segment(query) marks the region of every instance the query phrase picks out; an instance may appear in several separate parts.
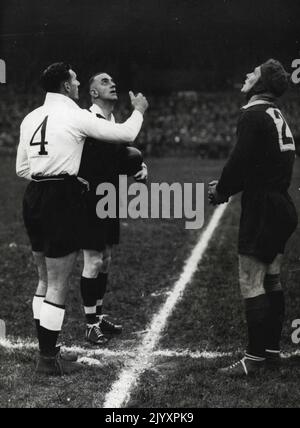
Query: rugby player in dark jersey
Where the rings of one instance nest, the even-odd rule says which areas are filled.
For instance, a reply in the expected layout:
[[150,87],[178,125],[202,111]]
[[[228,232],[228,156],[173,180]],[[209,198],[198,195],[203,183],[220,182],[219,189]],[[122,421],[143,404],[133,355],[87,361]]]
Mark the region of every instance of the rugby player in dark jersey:
[[[118,218],[99,219],[96,214],[96,207],[100,197],[96,195],[96,189],[100,183],[112,183],[118,191],[119,174],[134,175],[137,181],[144,181],[147,177],[147,168],[143,161],[141,154],[137,149],[127,147],[123,145],[99,144],[94,139],[87,139],[84,146],[79,175],[89,182],[90,190],[86,195],[87,217],[84,222],[85,226],[83,237],[84,261],[84,267],[81,280],[81,291],[87,323],[86,334],[87,341],[94,345],[104,345],[111,336],[120,334],[123,326],[114,324],[105,317],[102,312],[103,301],[107,288],[108,276],[112,255],[112,246],[119,243],[120,233],[120,222]],[[115,82],[108,73],[98,73],[90,79],[90,92],[92,104],[90,113],[108,121],[115,122],[113,111],[118,98]]]
[[212,182],[209,191],[210,203],[217,204],[227,202],[229,197],[242,191],[242,209],[239,234],[239,276],[241,291],[245,302],[249,341],[247,350],[243,359],[220,372],[228,376],[242,376],[259,372],[269,364],[276,367],[280,362],[280,345],[285,309],[284,295],[280,281],[280,271],[283,253],[287,242],[297,226],[297,212],[288,192],[291,181],[295,156],[295,143],[290,129],[277,104],[277,100],[287,90],[289,78],[283,67],[278,61],[271,59],[255,69],[247,78],[242,90],[246,94],[248,103],[242,110],[237,127],[237,143],[223,171],[219,181]]

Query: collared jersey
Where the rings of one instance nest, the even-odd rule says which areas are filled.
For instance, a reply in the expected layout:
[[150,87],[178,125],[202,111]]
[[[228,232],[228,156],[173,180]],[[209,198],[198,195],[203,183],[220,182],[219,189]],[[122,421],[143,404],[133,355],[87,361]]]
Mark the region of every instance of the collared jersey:
[[127,121],[122,124],[117,124],[98,118],[86,110],[81,109],[76,103],[67,97],[60,94],[48,93],[44,105],[31,112],[22,122],[20,132],[20,140],[18,149],[16,169],[19,176],[29,179],[33,176],[49,176],[65,174],[77,175],[79,169],[83,147],[86,137],[93,137],[100,145],[102,141],[113,143],[134,142],[142,126],[143,116],[140,112],[135,110]]
[[[91,189],[95,189],[100,182],[110,181],[114,181],[118,174],[120,158],[125,148],[123,144],[113,144],[105,143],[99,145],[95,139],[91,138],[87,138],[84,145],[79,171],[78,175],[86,180],[90,183]],[[90,108],[90,114],[94,116],[99,120],[107,120],[101,108],[98,105],[94,104]],[[115,119],[112,113],[108,121],[115,123]]]

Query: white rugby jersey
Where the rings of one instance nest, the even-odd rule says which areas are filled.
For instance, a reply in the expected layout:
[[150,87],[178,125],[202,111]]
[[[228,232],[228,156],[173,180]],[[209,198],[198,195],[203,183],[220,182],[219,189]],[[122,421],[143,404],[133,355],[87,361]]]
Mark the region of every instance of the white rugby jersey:
[[97,140],[115,143],[126,142],[133,142],[140,131],[143,121],[143,116],[139,111],[135,110],[127,121],[122,124],[117,124],[112,121],[97,118],[94,114],[82,109],[71,99],[61,94],[48,93],[44,105],[38,108],[25,117],[21,125],[16,167],[17,175],[29,179],[34,175],[45,176],[65,174],[74,175],[78,174],[85,137],[91,137]]

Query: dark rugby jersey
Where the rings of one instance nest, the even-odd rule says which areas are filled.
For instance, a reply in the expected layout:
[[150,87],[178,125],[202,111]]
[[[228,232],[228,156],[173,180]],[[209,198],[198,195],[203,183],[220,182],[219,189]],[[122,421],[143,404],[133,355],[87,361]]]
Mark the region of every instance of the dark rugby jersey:
[[252,256],[267,264],[272,263],[277,254],[284,253],[285,245],[297,226],[297,213],[294,205],[287,191],[290,185],[295,157],[295,144],[290,130],[280,111],[275,104],[261,100],[249,104],[243,108],[238,124],[237,133],[237,143],[224,169],[217,188],[220,193],[229,196],[239,192],[243,192],[241,203],[242,208],[239,232],[239,254]]
[[[78,176],[83,178],[89,182],[91,186],[91,190],[95,189],[99,183],[108,181],[109,182],[115,182],[118,175],[120,158],[125,148],[124,144],[114,144],[103,142],[100,143],[92,138],[87,138],[84,145]],[[106,118],[98,113],[97,117],[104,119]]]
[[249,104],[242,109],[237,129],[237,142],[225,167],[217,187],[218,192],[225,195],[230,196],[241,191],[260,189],[286,191],[290,185],[295,157],[295,146],[293,137],[289,127],[279,109],[275,104],[261,100]]
[[[80,167],[78,175],[88,181],[90,185],[90,191],[85,194],[84,198],[86,209],[86,213],[85,221],[82,221],[83,227],[83,231],[82,248],[101,252],[109,245],[115,245],[119,243],[120,239],[120,222],[118,216],[118,203],[117,206],[117,218],[98,219],[96,212],[96,206],[101,197],[96,194],[96,190],[99,184],[107,182],[112,183],[118,192],[118,177],[122,153],[127,147],[122,144],[114,144],[97,141],[91,138],[87,138],[84,144]],[[100,118],[106,119],[101,113],[101,109],[94,105],[91,114],[95,114]]]

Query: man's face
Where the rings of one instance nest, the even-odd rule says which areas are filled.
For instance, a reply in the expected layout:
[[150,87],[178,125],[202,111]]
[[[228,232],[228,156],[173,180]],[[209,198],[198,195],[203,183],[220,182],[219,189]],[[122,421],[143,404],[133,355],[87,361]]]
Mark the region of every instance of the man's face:
[[69,97],[74,100],[78,100],[79,98],[79,89],[80,83],[77,79],[77,77],[76,73],[72,70],[70,70],[70,78],[68,82],[67,83],[66,87],[68,94]]
[[105,73],[102,73],[95,77],[95,79],[91,87],[91,94],[96,98],[100,98],[101,100],[108,101],[116,101],[118,100],[118,96],[115,82],[111,76]]
[[241,92],[245,93],[246,94],[251,90],[261,77],[261,69],[260,67],[256,67],[254,71],[251,73],[247,74],[247,76],[243,87],[242,88]]

